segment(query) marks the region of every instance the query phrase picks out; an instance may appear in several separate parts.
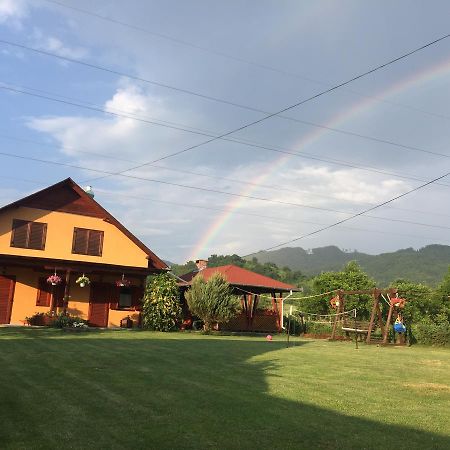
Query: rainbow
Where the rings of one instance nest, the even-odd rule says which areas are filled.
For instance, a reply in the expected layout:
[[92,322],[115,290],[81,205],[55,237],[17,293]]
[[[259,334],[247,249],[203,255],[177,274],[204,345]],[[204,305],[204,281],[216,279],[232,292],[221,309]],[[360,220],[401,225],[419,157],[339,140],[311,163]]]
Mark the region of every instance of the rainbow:
[[[347,122],[356,116],[366,112],[377,104],[381,102],[385,101],[389,98],[402,93],[420,84],[440,77],[450,72],[450,59],[448,59],[420,72],[401,80],[382,91],[378,95],[365,98],[344,111],[333,116],[325,125],[326,127],[335,128]],[[231,200],[227,205],[224,211],[219,214],[199,240],[191,250],[187,260],[194,260],[198,258],[205,257],[205,252],[211,245],[211,243],[223,229],[233,216],[234,212],[241,208],[245,202],[246,198],[239,197]],[[282,168],[293,156],[284,154],[274,162],[270,162],[265,169],[247,185],[243,189],[239,194],[249,195],[261,184]],[[308,146],[316,142],[322,137],[329,133],[329,130],[322,128],[316,128],[296,142],[296,146],[303,150]]]

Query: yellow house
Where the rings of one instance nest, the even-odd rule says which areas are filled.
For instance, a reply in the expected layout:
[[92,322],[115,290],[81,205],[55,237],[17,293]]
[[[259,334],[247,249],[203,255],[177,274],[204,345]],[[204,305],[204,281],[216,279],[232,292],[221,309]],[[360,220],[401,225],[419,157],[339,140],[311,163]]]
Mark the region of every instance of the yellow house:
[[[167,270],[168,266],[121,224],[78,185],[69,178],[0,209],[0,324],[24,324],[26,318],[36,313],[57,312],[66,309],[68,313],[87,319],[92,327],[120,326],[120,321],[129,316],[135,327],[138,323],[141,300],[147,275]],[[83,287],[77,280],[84,274],[91,281]],[[47,279],[56,274],[61,281],[53,286]]]

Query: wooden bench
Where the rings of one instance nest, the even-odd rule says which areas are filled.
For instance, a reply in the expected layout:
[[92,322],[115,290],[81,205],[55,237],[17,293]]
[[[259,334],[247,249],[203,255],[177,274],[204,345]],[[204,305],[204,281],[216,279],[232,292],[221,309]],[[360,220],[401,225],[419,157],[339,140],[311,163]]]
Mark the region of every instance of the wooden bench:
[[[355,329],[355,324],[350,322],[349,320],[350,323],[345,326],[342,327],[342,331],[355,333],[360,334],[368,334],[370,325],[370,322],[361,321],[357,321],[356,323],[356,327]],[[372,327],[372,331],[376,330],[375,329],[375,323]]]

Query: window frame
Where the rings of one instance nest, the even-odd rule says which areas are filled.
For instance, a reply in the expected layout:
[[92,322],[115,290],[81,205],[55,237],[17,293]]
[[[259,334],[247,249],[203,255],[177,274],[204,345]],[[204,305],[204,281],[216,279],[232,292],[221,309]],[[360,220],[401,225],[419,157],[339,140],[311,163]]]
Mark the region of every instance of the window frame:
[[[15,217],[12,221],[10,247],[17,248],[21,248],[33,250],[38,250],[42,251],[45,250],[46,243],[47,229],[48,224],[43,222],[32,221],[23,219],[15,219]],[[32,234],[32,228],[33,224],[37,224],[42,225],[41,245],[40,248],[30,247],[31,238]],[[22,226],[23,226],[26,225],[26,229],[25,246],[15,244],[16,230]]]

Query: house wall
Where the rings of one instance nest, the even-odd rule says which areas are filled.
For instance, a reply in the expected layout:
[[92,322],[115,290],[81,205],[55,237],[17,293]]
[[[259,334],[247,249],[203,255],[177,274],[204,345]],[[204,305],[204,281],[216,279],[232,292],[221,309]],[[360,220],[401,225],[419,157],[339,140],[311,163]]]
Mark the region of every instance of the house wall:
[[[148,268],[147,254],[142,250],[115,226],[99,218],[85,216],[81,215],[23,207],[5,210],[0,217],[0,254],[47,258],[85,262],[111,264],[134,267]],[[47,230],[45,250],[36,250],[10,247],[13,218],[47,223]],[[72,254],[73,233],[75,227],[104,231],[103,251],[101,257],[88,255]]]
[[[15,276],[16,280],[10,324],[21,325],[25,323],[25,318],[33,315],[37,313],[45,313],[50,311],[50,307],[36,306],[36,302],[38,291],[38,278],[50,276],[48,272],[40,272],[30,268],[22,268],[10,268],[5,275]],[[67,310],[69,314],[77,316],[87,320],[89,312],[90,286],[82,288],[74,282],[80,274],[72,274],[69,285],[70,298]],[[109,309],[108,322],[109,327],[120,327],[120,320],[128,316],[134,321],[133,326],[137,326],[139,318],[139,313],[135,311],[121,310],[113,310]],[[99,281],[107,283],[115,284],[115,280],[119,279],[122,274],[112,275],[104,276],[94,275],[90,277],[91,282]],[[141,286],[143,281],[136,278],[128,278],[131,282],[132,286]]]

